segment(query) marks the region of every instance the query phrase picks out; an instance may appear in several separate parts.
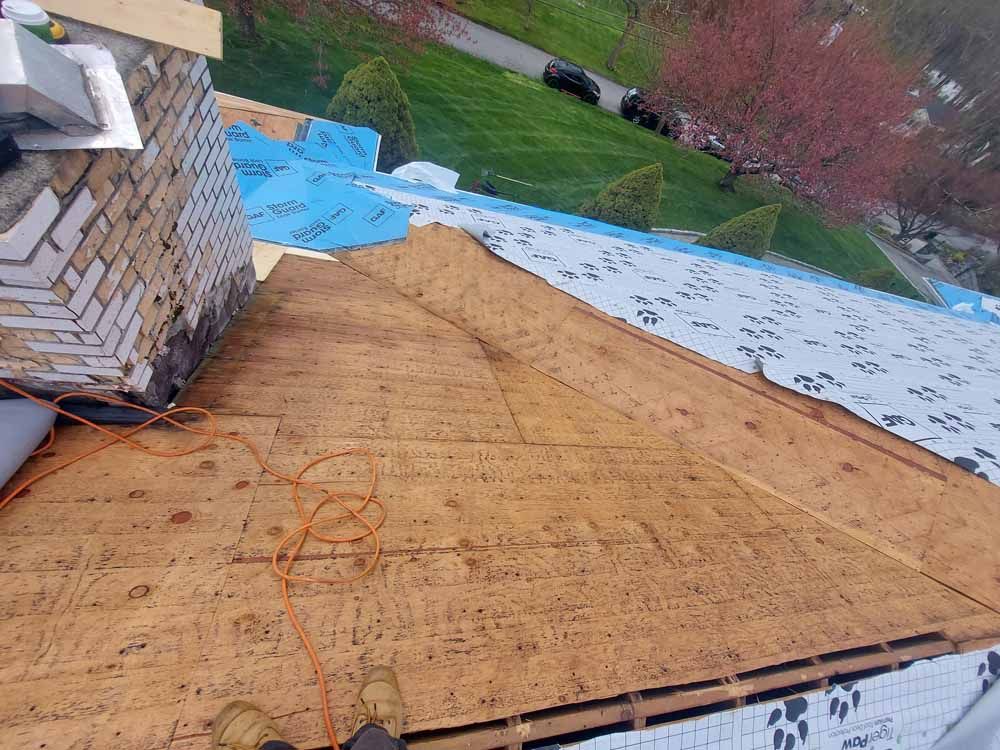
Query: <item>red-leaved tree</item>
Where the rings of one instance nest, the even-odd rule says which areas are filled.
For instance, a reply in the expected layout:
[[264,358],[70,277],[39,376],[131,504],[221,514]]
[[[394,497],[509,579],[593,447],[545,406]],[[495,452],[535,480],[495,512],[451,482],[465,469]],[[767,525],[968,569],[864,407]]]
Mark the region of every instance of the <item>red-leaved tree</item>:
[[904,243],[923,234],[941,229],[956,212],[973,212],[983,195],[981,171],[969,167],[959,160],[945,154],[944,147],[937,133],[925,131],[908,140],[906,163],[895,180],[892,197],[886,208],[887,212],[900,226],[893,239]]
[[[333,29],[343,28],[348,32],[342,41],[349,41],[351,23],[368,18],[374,22],[369,28],[380,31],[389,41],[411,47],[427,42],[443,42],[450,34],[461,33],[463,26],[459,17],[451,12],[451,0],[270,0],[271,4],[283,7],[302,19],[312,15],[325,16],[334,22],[329,26]],[[256,35],[257,0],[228,0],[245,35]]]
[[723,143],[732,168],[719,185],[731,191],[738,176],[752,171],[778,174],[796,193],[818,202],[834,216],[852,220],[889,194],[904,160],[904,140],[899,127],[919,104],[907,91],[918,75],[918,67],[899,67],[890,55],[876,26],[859,16],[834,25],[830,17],[816,13],[811,0],[732,0],[722,14],[695,16],[685,39],[666,48],[656,93],[679,104],[692,117],[684,136],[691,141],[704,142],[710,134]]

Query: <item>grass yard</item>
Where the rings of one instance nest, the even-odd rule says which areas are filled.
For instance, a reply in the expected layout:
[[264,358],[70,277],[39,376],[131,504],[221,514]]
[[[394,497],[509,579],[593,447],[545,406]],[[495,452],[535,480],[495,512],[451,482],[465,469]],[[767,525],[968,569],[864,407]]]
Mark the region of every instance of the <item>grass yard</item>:
[[[704,154],[680,148],[675,143],[604,111],[558,93],[533,80],[456,51],[432,46],[416,57],[390,49],[397,74],[410,99],[423,158],[459,171],[461,187],[467,187],[487,170],[533,184],[527,187],[490,178],[512,200],[573,213],[580,203],[626,171],[658,161],[665,166],[665,186],[658,225],[705,231],[741,212],[763,205],[763,198],[753,190],[742,189],[734,195],[723,193],[715,187],[727,166]],[[371,47],[352,52],[332,43],[320,24],[302,26],[282,11],[270,10],[258,25],[261,41],[246,43],[227,18],[225,24],[225,61],[209,61],[217,90],[320,116],[345,72],[360,61],[359,54],[378,51]],[[858,228],[831,230],[792,205],[783,211],[773,245],[776,251],[849,277],[868,269],[892,266]],[[312,81],[316,73],[317,43],[322,40],[328,87],[324,90]],[[889,290],[910,295],[916,294],[901,276]]]
[[471,19],[560,57],[564,57],[626,86],[644,85],[658,62],[658,50],[649,40],[655,32],[640,27],[629,37],[614,72],[606,67],[607,58],[619,39],[625,24],[625,9],[622,0],[537,0],[530,16],[527,12],[527,0],[461,0],[455,5],[458,12]]

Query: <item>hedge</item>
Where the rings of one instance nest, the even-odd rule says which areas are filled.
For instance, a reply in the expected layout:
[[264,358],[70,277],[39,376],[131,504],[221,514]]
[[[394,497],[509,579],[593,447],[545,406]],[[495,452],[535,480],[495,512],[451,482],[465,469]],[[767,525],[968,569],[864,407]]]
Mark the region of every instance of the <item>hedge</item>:
[[382,57],[378,57],[349,71],[326,109],[326,115],[335,121],[350,125],[369,127],[382,135],[377,166],[380,171],[389,172],[401,165],[414,160],[420,155],[408,98],[386,60]]
[[716,227],[698,240],[696,244],[734,252],[756,258],[760,258],[770,250],[772,238],[781,208],[780,203],[761,207],[737,216]]
[[616,225],[643,231],[649,231],[658,213],[661,199],[663,183],[663,164],[657,163],[630,172],[608,185],[595,199],[585,202],[580,208],[581,215]]

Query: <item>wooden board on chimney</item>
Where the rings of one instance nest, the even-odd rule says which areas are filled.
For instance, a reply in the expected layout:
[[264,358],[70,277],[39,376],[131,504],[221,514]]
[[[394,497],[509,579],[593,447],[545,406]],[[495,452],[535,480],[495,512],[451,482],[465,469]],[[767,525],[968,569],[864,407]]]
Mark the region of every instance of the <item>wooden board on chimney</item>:
[[50,13],[64,16],[126,34],[187,50],[218,59],[223,58],[222,17],[218,11],[184,0],[36,0],[37,4]]

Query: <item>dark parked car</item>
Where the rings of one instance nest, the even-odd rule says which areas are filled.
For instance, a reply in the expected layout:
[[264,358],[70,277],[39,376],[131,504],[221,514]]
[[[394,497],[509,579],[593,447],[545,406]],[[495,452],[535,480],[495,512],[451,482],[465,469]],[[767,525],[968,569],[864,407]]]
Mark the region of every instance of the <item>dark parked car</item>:
[[601,92],[597,83],[587,75],[583,69],[576,64],[557,58],[550,61],[545,67],[543,74],[543,81],[549,86],[571,94],[590,104],[598,104]]
[[661,115],[648,108],[644,93],[641,88],[629,88],[623,96],[620,102],[620,113],[626,118],[637,124],[650,129],[656,129],[659,123]]

